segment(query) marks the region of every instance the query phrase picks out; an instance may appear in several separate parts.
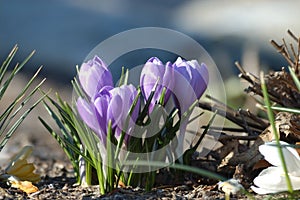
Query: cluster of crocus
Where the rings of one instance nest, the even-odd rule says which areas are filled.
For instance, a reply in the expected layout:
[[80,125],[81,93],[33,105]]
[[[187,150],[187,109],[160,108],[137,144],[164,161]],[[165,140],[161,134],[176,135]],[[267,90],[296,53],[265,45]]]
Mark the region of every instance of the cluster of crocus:
[[[260,146],[259,149],[260,152],[269,163],[274,166],[269,167],[261,172],[253,181],[255,185],[250,188],[254,191],[259,194],[265,194],[276,193],[281,192],[289,190],[288,189],[284,172],[278,152],[277,148],[278,148],[275,141],[271,142],[268,142]],[[294,190],[300,190],[300,158],[298,153],[295,148],[291,147],[287,142],[280,141],[280,143],[283,153],[287,167],[288,173]]]
[[[77,101],[77,109],[83,121],[99,136],[101,141],[105,144],[105,140],[107,133],[108,122],[111,121],[112,125],[112,129],[116,138],[118,138],[122,132],[125,132],[128,138],[139,116],[140,110],[140,104],[139,100],[133,108],[132,105],[138,94],[138,90],[132,85],[122,85],[118,87],[114,87],[111,73],[108,69],[106,64],[97,56],[82,65],[79,74],[79,80],[82,87],[88,98],[79,97]],[[163,106],[168,102],[172,95],[176,106],[180,113],[184,113],[204,92],[208,83],[208,71],[205,64],[199,65],[196,60],[186,61],[179,57],[174,63],[168,62],[164,65],[157,57],[152,57],[147,61],[142,70],[140,78],[140,86],[145,102],[150,101],[148,110],[150,114],[157,103]],[[131,110],[129,123],[126,123]]]

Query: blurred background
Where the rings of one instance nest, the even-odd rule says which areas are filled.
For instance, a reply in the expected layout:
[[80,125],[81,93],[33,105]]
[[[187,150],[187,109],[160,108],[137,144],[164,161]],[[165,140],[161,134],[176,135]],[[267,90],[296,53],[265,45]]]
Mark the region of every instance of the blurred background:
[[[71,96],[70,80],[75,76],[75,66],[81,64],[89,52],[98,44],[109,37],[126,30],[141,27],[158,27],[169,28],[183,33],[198,41],[207,51],[211,55],[223,77],[227,90],[228,102],[232,103],[234,99],[240,99],[243,87],[237,77],[238,72],[233,62],[238,61],[248,70],[256,75],[260,69],[278,69],[287,65],[284,60],[269,43],[270,38],[280,42],[283,37],[288,37],[287,30],[292,30],[296,36],[300,34],[300,0],[279,1],[265,0],[230,0],[226,1],[212,0],[193,0],[189,1],[175,0],[154,0],[150,1],[132,0],[113,1],[109,0],[53,0],[49,1],[35,0],[0,0],[0,56],[1,62],[5,59],[12,47],[17,43],[20,47],[15,61],[22,61],[33,49],[37,52],[24,69],[23,74],[32,74],[39,66],[44,65],[41,76],[47,78],[45,86],[59,92],[67,101]],[[43,141],[39,132],[46,130],[40,125],[37,130],[37,116],[47,115],[41,106],[39,110],[37,108],[20,130],[23,136],[21,140],[16,140],[19,145],[7,145],[11,148],[17,148],[21,145],[28,144],[34,144],[38,146],[39,154],[43,154],[45,158],[57,156],[54,151],[49,151],[44,145],[57,147],[56,141],[50,139],[50,134],[43,135]],[[151,51],[149,55],[134,54],[114,64],[124,66],[133,66],[133,63],[140,64],[146,61],[151,55]],[[25,84],[28,79],[20,77],[11,91],[12,95],[16,95]],[[162,52],[155,52],[163,55],[154,55],[159,57],[164,56]],[[26,132],[30,136],[27,140]],[[240,101],[236,105],[241,106]],[[8,96],[8,101],[12,97]]]
[[[53,0],[49,1],[31,0],[24,1],[18,0],[0,0],[0,55],[3,60],[11,48],[17,43],[20,47],[18,58],[22,59],[33,50],[38,51],[25,69],[33,70],[42,64],[44,67],[42,75],[68,84],[75,74],[75,66],[80,65],[88,53],[100,42],[117,33],[133,28],[150,26],[170,28],[186,34],[199,42],[213,58],[225,79],[237,73],[233,63],[238,60],[254,71],[259,66],[267,66],[278,68],[285,64],[283,60],[269,44],[270,39],[280,40],[286,36],[287,29],[291,29],[296,35],[300,34],[299,13],[300,1],[283,1],[261,0],[252,1],[248,0],[242,1],[235,0],[227,1],[212,0],[208,1],[200,0],[196,1],[166,0],[162,1],[158,0],[147,1],[133,0],[113,1],[107,0]],[[124,65],[128,66],[131,60],[126,58]]]

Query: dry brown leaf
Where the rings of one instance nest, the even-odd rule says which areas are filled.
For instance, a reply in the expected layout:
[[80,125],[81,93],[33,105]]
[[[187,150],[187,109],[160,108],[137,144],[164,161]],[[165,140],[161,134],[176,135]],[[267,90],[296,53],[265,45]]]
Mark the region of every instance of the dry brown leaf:
[[256,162],[252,169],[253,170],[264,168],[266,168],[270,166],[271,166],[270,163],[265,160],[258,160],[260,161]]
[[126,187],[125,183],[120,180],[119,181],[118,185],[122,188],[125,188]]
[[[295,148],[298,154],[300,155],[300,148]],[[300,146],[300,142],[296,142],[296,145],[299,146]]]

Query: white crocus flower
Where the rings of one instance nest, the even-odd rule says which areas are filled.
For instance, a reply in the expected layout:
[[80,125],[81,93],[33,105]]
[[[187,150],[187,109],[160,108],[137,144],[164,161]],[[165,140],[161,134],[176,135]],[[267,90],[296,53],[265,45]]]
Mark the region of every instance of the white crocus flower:
[[[253,182],[257,186],[252,186],[251,189],[255,192],[259,194],[266,194],[282,192],[288,190],[285,177],[284,172],[276,144],[276,140],[271,142],[268,142],[260,146],[259,147],[259,151],[272,166],[265,169],[255,178]],[[288,173],[294,190],[300,190],[300,158],[297,152],[294,148],[290,147],[288,143],[281,141],[280,142],[287,167]]]

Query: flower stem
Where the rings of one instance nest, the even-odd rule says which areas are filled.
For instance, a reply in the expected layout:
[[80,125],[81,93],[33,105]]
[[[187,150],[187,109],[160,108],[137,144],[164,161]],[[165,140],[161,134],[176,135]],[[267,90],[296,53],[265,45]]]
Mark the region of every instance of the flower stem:
[[92,157],[93,161],[96,165],[96,170],[99,184],[100,194],[105,194],[106,190],[105,192],[105,183],[104,170],[102,166],[103,166],[103,162],[102,162],[100,153],[96,153],[95,156],[97,157]]
[[163,87],[163,89],[160,97],[159,102],[163,107],[164,104],[165,97],[166,91],[166,87]]
[[225,200],[230,200],[230,193],[225,193]]
[[264,102],[267,108],[267,112],[269,120],[271,125],[278,149],[279,156],[281,161],[285,176],[288,190],[292,195],[293,191],[293,190],[290,178],[288,173],[287,166],[285,160],[280,142],[280,137],[278,133],[275,125],[275,121],[274,116],[272,111],[268,94],[263,72],[261,72],[260,75],[261,82],[261,86],[264,98]]
[[108,123],[107,140],[106,138],[107,142],[106,146],[107,150],[107,186],[106,190],[108,191],[112,191],[114,188],[114,176],[113,161],[112,138],[112,123],[110,119]]

